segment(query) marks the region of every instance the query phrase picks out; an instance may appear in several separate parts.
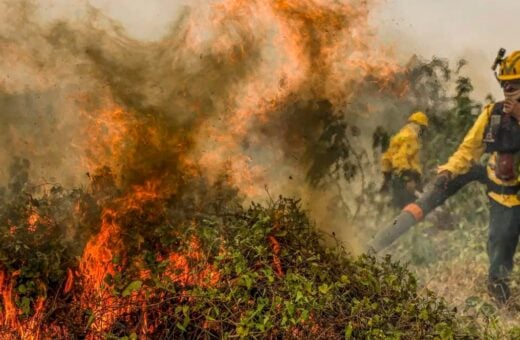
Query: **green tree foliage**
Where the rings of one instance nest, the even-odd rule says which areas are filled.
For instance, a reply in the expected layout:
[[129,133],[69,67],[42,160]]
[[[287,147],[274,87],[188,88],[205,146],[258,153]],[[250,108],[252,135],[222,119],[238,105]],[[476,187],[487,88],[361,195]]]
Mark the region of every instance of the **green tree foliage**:
[[[362,141],[371,135],[372,147],[381,152],[387,147],[390,136],[406,122],[406,117],[415,110],[421,110],[427,112],[431,123],[427,133],[424,150],[426,155],[435,155],[435,157],[426,157],[425,169],[432,169],[438,164],[445,161],[459,143],[481,109],[482,105],[471,98],[473,87],[470,79],[460,74],[466,62],[462,59],[454,71],[446,60],[437,58],[427,61],[414,57],[408,63],[402,72],[396,75],[391,82],[382,87],[369,79],[359,88],[350,103],[344,108],[330,108],[331,113],[323,123],[324,127],[315,147],[311,153],[314,157],[308,171],[308,179],[313,186],[327,185],[332,181],[351,181],[368,167],[378,167],[378,159],[366,159],[367,150]],[[365,123],[363,130],[355,126],[359,123],[358,115],[373,123]]]

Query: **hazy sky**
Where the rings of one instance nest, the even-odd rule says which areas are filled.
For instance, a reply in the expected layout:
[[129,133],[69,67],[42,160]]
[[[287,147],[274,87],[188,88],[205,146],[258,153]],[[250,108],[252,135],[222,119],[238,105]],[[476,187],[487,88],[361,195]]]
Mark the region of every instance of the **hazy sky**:
[[[509,50],[520,49],[520,45],[515,46],[514,42],[520,40],[512,24],[517,21],[520,10],[520,1],[516,0],[378,0],[382,2],[372,12],[371,23],[377,30],[380,42],[393,46],[397,55],[404,60],[415,54],[430,57],[435,55],[455,60],[462,57],[469,61],[468,73],[473,77],[476,93],[480,97],[491,91],[498,96],[499,90],[489,67],[499,47],[504,47]],[[122,23],[131,36],[142,39],[157,39],[166,33],[170,24],[184,5],[196,2],[192,0],[84,0]],[[47,15],[80,15],[81,11],[78,0],[72,7],[70,0],[39,0],[45,9]],[[208,3],[212,0],[195,0],[201,3]]]
[[520,41],[517,30],[512,24],[518,22],[518,15],[520,11],[520,1],[515,0],[383,0],[382,5],[375,10],[372,17],[372,24],[378,27],[379,36],[381,40],[394,45],[399,55],[407,57],[414,53],[425,56],[431,56],[435,55],[452,59],[464,58],[469,61],[468,70],[474,81],[476,93],[481,96],[491,91],[498,96],[500,92],[490,67],[499,48],[503,47],[510,51],[520,49]]

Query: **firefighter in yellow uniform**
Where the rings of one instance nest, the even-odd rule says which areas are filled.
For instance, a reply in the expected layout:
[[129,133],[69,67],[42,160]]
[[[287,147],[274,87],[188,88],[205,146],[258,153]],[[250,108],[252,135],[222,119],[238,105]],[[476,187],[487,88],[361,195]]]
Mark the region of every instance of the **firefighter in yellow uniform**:
[[421,188],[421,181],[422,169],[420,153],[422,145],[421,138],[425,130],[428,126],[428,117],[422,112],[418,111],[413,113],[408,119],[408,123],[395,135],[391,138],[389,146],[387,150],[382,156],[381,164],[384,177],[384,181],[381,189],[382,193],[388,191],[391,186],[393,203],[397,208],[402,208],[416,199],[415,192]]
[[513,259],[519,238],[520,232],[520,175],[519,171],[520,147],[520,51],[514,52],[504,59],[505,50],[502,49],[493,68],[500,65],[500,72],[496,75],[504,92],[505,100],[486,106],[469,131],[456,151],[449,159],[447,163],[439,167],[439,178],[448,182],[452,179],[467,173],[473,165],[479,162],[484,153],[490,155],[486,165],[487,183],[487,191],[490,203],[490,219],[487,249],[490,263],[488,275],[488,290],[500,302],[506,302],[510,295],[508,280],[509,274],[513,267]]

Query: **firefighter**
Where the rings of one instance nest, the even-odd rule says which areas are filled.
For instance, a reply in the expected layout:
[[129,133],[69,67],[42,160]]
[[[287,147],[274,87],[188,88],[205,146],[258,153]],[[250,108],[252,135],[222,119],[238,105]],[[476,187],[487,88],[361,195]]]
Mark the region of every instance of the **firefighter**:
[[438,181],[447,183],[451,180],[468,172],[475,163],[479,162],[483,154],[489,154],[489,158],[486,163],[487,185],[487,192],[490,204],[490,216],[487,249],[489,258],[488,287],[489,293],[500,302],[505,303],[510,295],[508,279],[513,266],[513,260],[520,233],[520,178],[519,174],[520,158],[520,51],[516,51],[504,58],[505,50],[501,49],[495,63],[494,68],[501,66],[497,78],[503,90],[505,100],[486,106],[469,131],[456,151],[449,159],[447,163],[439,167]]
[[421,138],[428,125],[428,118],[425,113],[419,111],[411,114],[406,125],[395,135],[391,138],[389,146],[387,150],[382,156],[381,164],[384,177],[383,184],[381,188],[381,192],[388,192],[391,188],[392,194],[392,202],[398,208],[402,208],[417,199],[415,192],[421,189],[421,180],[422,168],[420,158],[421,146]]

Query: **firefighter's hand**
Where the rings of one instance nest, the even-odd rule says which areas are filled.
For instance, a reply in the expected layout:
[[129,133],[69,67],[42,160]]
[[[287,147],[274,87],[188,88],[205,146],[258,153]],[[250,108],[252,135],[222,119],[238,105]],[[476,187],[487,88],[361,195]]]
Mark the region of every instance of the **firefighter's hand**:
[[407,191],[413,194],[415,194],[415,193],[418,188],[418,184],[416,180],[415,179],[411,179],[406,182],[405,187]]
[[518,90],[513,90],[505,92],[504,91],[505,97],[504,106],[503,111],[510,114],[516,118],[518,118],[520,114],[520,89],[516,89]]
[[509,98],[505,100],[504,105],[504,112],[505,112],[509,113],[517,119],[520,115],[520,101],[519,103],[520,98],[515,99]]
[[437,176],[434,183],[435,184],[435,188],[443,190],[446,190],[449,182],[452,178],[452,174],[450,171],[444,170],[445,171],[441,171]]

